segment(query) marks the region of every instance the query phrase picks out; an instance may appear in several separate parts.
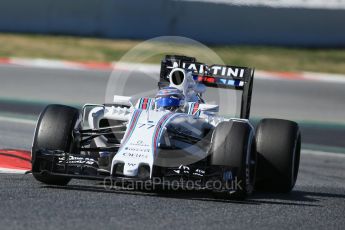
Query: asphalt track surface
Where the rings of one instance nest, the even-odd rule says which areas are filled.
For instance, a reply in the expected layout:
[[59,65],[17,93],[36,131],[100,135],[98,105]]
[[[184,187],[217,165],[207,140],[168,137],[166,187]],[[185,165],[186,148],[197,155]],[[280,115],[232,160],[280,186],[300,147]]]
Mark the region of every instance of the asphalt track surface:
[[[47,186],[36,182],[31,175],[20,175],[0,174],[1,193],[0,226],[9,229],[160,229],[228,229],[251,228],[261,229],[274,228],[294,229],[298,228],[309,229],[342,229],[345,224],[345,157],[341,154],[318,153],[304,150],[301,159],[300,171],[296,186],[290,194],[257,193],[244,202],[215,200],[208,193],[174,192],[157,194],[153,192],[114,190],[106,190],[100,182],[74,180],[66,187]],[[2,66],[0,70],[0,107],[2,113],[8,112],[15,115],[0,116],[0,148],[30,149],[35,121],[40,109],[48,102],[79,104],[86,102],[100,103],[104,101],[104,91],[107,84],[109,73],[100,71],[74,71],[46,69],[34,69]],[[324,141],[324,145],[343,147],[344,133],[342,126],[337,124],[343,123],[345,93],[342,86],[331,83],[257,80],[255,84],[255,96],[252,113],[260,117],[273,116],[300,120],[306,120],[310,116],[311,123],[306,123],[304,133],[311,145]],[[150,86],[144,82],[137,82],[140,88]],[[329,125],[319,123],[327,119],[335,124]],[[17,114],[31,116],[32,120],[24,119]],[[254,105],[261,102],[262,106]]]

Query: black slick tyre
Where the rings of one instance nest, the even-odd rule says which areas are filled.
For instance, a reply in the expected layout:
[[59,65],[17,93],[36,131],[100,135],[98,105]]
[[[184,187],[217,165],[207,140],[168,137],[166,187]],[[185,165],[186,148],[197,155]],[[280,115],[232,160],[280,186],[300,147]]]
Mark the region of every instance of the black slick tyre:
[[263,119],[258,125],[256,133],[256,146],[258,158],[256,189],[272,192],[281,192],[285,193],[291,191],[296,183],[299,167],[301,144],[301,136],[298,124],[292,121],[277,119]]
[[213,193],[216,198],[231,199],[243,199],[248,195],[252,193],[254,187],[256,166],[256,151],[252,148],[255,147],[254,142],[253,130],[248,123],[240,121],[231,121],[227,122],[223,122],[218,125],[214,131],[212,139],[211,154],[211,166],[224,166],[232,168],[236,170],[235,180],[237,182],[233,190],[225,191],[213,191]]
[[46,166],[46,162],[42,161],[37,156],[38,152],[43,149],[48,150],[60,150],[66,152],[72,151],[73,144],[72,143],[73,139],[72,134],[73,130],[79,115],[78,109],[72,107],[61,105],[48,105],[42,112],[39,117],[34,136],[32,151],[32,169],[33,175],[35,179],[43,183],[53,185],[66,185],[70,180],[70,178],[50,175],[42,173]]

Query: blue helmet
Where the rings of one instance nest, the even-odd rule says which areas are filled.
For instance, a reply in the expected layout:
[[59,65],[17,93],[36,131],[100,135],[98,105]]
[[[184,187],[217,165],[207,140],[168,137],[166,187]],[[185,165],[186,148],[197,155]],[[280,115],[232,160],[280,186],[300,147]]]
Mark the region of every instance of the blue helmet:
[[172,87],[164,87],[163,89],[159,90],[159,91],[156,96],[156,103],[158,108],[162,108],[170,110],[174,110],[178,108],[183,105],[184,101],[184,97],[183,93],[179,89]]

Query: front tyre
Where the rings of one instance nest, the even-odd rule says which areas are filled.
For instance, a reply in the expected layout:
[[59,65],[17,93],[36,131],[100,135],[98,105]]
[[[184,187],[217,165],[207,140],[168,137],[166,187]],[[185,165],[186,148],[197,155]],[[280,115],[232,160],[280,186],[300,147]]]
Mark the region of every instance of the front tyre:
[[301,136],[298,124],[292,121],[277,119],[263,119],[258,125],[256,133],[256,147],[258,155],[258,159],[256,189],[274,192],[282,192],[286,193],[291,191],[296,183],[299,167],[301,144]]
[[73,140],[72,133],[77,120],[79,116],[79,112],[78,109],[72,107],[61,105],[48,105],[42,112],[39,117],[34,136],[32,151],[32,169],[33,175],[35,179],[46,184],[59,185],[66,185],[70,180],[70,178],[50,175],[46,174],[42,174],[42,170],[46,170],[47,162],[37,157],[38,151],[42,149],[49,150],[58,150],[62,151],[67,152],[73,151]]
[[214,190],[213,193],[216,198],[231,199],[243,199],[248,195],[252,193],[254,187],[256,166],[256,154],[254,140],[254,131],[248,123],[239,121],[231,121],[227,122],[223,122],[219,124],[214,131],[212,139],[211,154],[211,165],[216,166],[232,168],[235,172],[235,186],[229,190],[221,191]]

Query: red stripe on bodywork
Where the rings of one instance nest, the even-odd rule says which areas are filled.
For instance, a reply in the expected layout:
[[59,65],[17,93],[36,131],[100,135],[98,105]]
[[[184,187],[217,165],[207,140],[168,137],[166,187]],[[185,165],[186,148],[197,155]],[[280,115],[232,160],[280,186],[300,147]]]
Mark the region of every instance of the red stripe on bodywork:
[[142,109],[146,109],[147,108],[148,98],[145,98],[143,102]]
[[124,145],[125,146],[126,143],[130,137],[133,129],[135,128],[135,125],[137,121],[138,120],[141,113],[141,111],[139,110],[135,110],[135,111],[132,118],[129,129],[128,130],[126,133],[126,135],[124,139],[123,138],[123,143],[121,145],[121,149]]
[[193,110],[193,114],[192,112],[193,115],[197,112],[199,107],[199,103],[195,103]]

